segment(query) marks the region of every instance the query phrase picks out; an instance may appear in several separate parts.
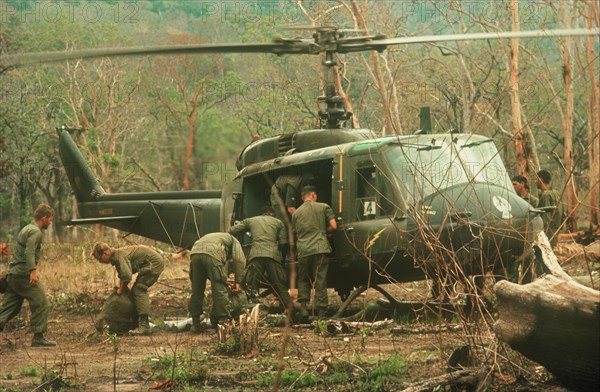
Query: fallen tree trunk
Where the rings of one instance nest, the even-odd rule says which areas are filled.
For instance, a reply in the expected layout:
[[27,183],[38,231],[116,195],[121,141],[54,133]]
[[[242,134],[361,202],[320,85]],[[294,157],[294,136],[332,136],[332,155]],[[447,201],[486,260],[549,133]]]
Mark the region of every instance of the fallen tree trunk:
[[498,282],[495,286],[498,304],[499,318],[494,325],[494,330],[499,339],[507,343],[514,349],[530,359],[546,367],[564,386],[580,390],[596,390],[600,380],[600,292],[586,287],[575,281],[564,272],[558,262],[543,231],[535,242],[536,258],[545,265],[552,275],[547,275],[527,285],[519,285],[504,281]]

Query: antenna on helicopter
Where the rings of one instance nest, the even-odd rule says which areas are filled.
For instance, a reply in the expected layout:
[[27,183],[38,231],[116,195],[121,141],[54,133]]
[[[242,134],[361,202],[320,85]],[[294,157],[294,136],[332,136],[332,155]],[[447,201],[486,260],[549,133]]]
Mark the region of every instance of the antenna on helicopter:
[[430,111],[430,107],[426,106],[425,107],[421,107],[419,116],[420,118],[420,130],[419,134],[428,134],[432,133],[431,118]]

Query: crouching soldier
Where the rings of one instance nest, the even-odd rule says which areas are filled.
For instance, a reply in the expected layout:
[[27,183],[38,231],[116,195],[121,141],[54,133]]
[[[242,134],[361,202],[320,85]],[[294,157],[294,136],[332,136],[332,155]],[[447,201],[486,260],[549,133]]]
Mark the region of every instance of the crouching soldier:
[[156,283],[160,275],[164,269],[164,259],[159,253],[147,246],[142,245],[126,246],[118,249],[112,248],[107,243],[97,243],[94,248],[93,255],[100,263],[113,265],[117,271],[120,282],[116,293],[120,295],[128,290],[128,286],[132,279],[132,274],[138,273],[136,280],[131,289],[131,297],[138,315],[139,315],[139,333],[149,335],[152,331],[149,324],[149,319],[150,303],[148,293],[149,288]]
[[191,252],[189,277],[191,281],[192,292],[188,307],[192,320],[192,332],[197,333],[201,332],[200,316],[202,312],[206,280],[209,279],[211,283],[213,302],[210,314],[211,324],[215,328],[221,323],[229,321],[232,316],[232,305],[228,295],[227,287],[228,267],[227,262],[229,258],[233,259],[233,266],[235,278],[232,291],[236,292],[241,289],[240,284],[244,272],[246,261],[242,248],[238,240],[229,233],[211,233],[204,236],[194,243]]

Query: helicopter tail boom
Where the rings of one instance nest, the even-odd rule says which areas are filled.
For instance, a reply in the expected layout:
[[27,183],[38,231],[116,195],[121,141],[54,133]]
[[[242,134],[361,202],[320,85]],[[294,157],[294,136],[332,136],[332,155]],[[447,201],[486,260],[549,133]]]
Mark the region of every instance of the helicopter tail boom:
[[59,137],[59,152],[62,163],[76,198],[78,202],[89,202],[97,200],[107,193],[102,187],[86,162],[83,156],[74,142],[70,134],[66,131],[62,131]]

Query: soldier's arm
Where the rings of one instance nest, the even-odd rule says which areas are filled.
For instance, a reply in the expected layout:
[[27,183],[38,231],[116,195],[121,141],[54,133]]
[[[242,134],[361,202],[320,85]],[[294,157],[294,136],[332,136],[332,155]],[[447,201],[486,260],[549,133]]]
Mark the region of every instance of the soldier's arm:
[[296,206],[298,203],[298,199],[299,197],[298,192],[293,186],[288,184],[286,187],[285,198],[285,203],[287,210],[290,215],[294,214],[296,210]]
[[279,245],[286,245],[288,242],[288,232],[286,227],[283,223],[282,221],[278,226],[278,241]]
[[243,277],[246,264],[246,260],[241,245],[238,240],[232,237],[232,253],[231,251],[233,261],[233,265],[235,280],[236,288]]
[[118,290],[118,294],[122,294],[122,293],[127,287],[129,283],[132,279],[132,271],[130,262],[128,258],[123,258],[118,261],[118,267],[117,269],[120,281]]
[[237,223],[232,227],[230,228],[229,233],[235,236],[239,236],[242,235],[249,230],[247,224],[246,219],[242,221]]
[[328,231],[333,231],[337,230],[337,223],[335,217],[335,215],[332,209],[328,205],[325,211],[328,224]]
[[31,287],[35,286],[39,279],[37,273],[37,268],[36,251],[38,247],[42,240],[42,235],[41,231],[34,232],[27,238],[25,250],[25,262],[28,269],[30,273],[30,279],[29,283]]
[[[540,195],[538,206],[540,208],[545,207],[552,206],[555,204],[549,196],[547,192],[545,192]],[[541,215],[545,229],[548,225],[549,224],[550,218],[553,213],[553,211],[549,212],[546,212],[542,214]]]

